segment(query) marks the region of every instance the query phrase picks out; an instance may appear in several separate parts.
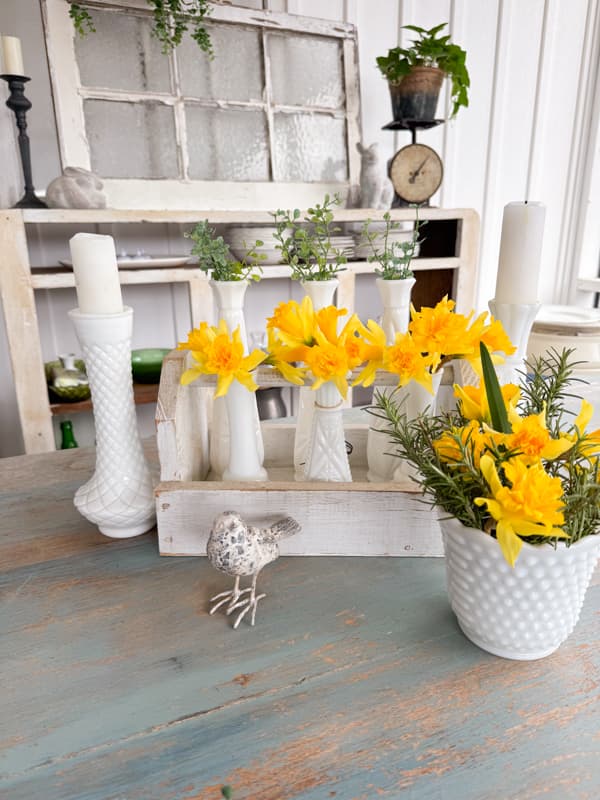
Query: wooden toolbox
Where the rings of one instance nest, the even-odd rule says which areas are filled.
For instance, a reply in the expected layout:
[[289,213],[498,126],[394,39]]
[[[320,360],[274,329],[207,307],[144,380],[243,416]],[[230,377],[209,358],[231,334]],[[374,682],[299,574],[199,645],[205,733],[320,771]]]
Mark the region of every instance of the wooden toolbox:
[[180,377],[185,367],[186,353],[174,351],[164,360],[157,404],[157,439],[161,473],[156,493],[159,548],[162,555],[184,556],[205,555],[207,540],[213,520],[222,511],[235,510],[254,524],[265,524],[279,516],[290,515],[302,525],[302,533],[281,542],[281,554],[290,555],[402,556],[441,556],[443,552],[440,529],[435,511],[424,501],[419,490],[412,486],[395,483],[372,483],[367,481],[366,448],[369,421],[345,426],[346,439],[352,447],[350,461],[353,483],[295,482],[293,475],[294,424],[272,421],[262,423],[266,466],[270,481],[258,483],[231,483],[211,480],[208,452],[210,414],[214,387],[200,385],[180,386]]

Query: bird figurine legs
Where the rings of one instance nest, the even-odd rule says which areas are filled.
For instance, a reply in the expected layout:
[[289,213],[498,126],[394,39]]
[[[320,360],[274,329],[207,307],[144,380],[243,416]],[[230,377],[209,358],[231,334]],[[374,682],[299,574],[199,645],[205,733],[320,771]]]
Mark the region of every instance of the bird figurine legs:
[[[258,575],[254,573],[251,586],[241,590],[239,589],[240,576],[236,577],[233,590],[220,593],[211,598],[210,603],[217,601],[210,610],[211,615],[228,602],[229,603],[226,610],[227,615],[231,614],[236,608],[242,608],[234,623],[233,628],[236,629],[243,618],[251,608],[252,610],[251,621],[251,625],[254,626],[257,607],[259,600],[267,596],[265,592],[256,596],[256,585]],[[248,597],[243,597],[246,593],[250,593]]]

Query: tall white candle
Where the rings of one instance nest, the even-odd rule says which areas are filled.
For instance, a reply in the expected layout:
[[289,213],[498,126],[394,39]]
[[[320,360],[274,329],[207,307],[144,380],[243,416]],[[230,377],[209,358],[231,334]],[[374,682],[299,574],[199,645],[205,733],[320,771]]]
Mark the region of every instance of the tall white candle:
[[69,240],[79,309],[83,313],[100,314],[122,313],[123,307],[114,240],[111,236],[82,233],[78,233]]
[[529,304],[538,303],[538,285],[541,267],[541,256],[546,208],[541,202],[527,202],[511,202],[504,208],[495,299],[497,303]]
[[2,54],[2,61],[1,68],[2,74],[15,75],[24,76],[24,69],[21,45],[20,39],[12,36],[2,36],[1,40]]

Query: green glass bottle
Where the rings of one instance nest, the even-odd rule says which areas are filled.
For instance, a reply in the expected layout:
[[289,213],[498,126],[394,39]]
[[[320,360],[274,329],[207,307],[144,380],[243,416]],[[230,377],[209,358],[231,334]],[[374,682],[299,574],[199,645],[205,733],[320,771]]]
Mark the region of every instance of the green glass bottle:
[[60,424],[62,434],[61,449],[77,448],[78,444],[75,438],[72,426],[72,422],[69,420],[64,420]]

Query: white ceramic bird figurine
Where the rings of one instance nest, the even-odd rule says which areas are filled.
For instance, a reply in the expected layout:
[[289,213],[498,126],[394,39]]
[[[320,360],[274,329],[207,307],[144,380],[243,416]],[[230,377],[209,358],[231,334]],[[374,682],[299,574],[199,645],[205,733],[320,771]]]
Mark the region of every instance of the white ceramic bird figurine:
[[[210,615],[227,603],[226,613],[230,615],[237,607],[242,609],[232,627],[237,628],[243,617],[251,610],[251,625],[254,625],[258,601],[266,596],[265,592],[256,596],[256,583],[259,572],[267,564],[277,559],[279,555],[278,540],[293,535],[300,530],[300,525],[291,517],[282,518],[267,528],[259,528],[245,523],[239,513],[232,511],[227,511],[220,514],[215,518],[207,544],[207,555],[211,564],[220,571],[236,578],[233,590],[221,593],[211,598]],[[238,587],[242,576],[252,576],[252,585],[242,590]]]

